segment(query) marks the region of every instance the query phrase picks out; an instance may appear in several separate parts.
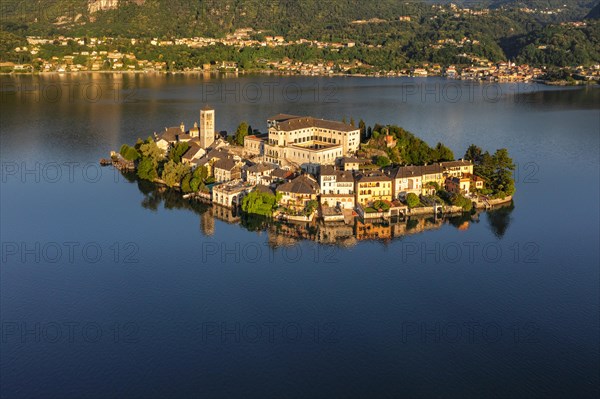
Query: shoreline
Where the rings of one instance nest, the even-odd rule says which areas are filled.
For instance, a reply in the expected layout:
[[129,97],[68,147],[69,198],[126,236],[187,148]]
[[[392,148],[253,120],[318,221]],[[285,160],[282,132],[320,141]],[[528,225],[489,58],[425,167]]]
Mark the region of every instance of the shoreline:
[[111,71],[103,70],[101,71],[66,71],[62,72],[56,71],[16,72],[0,72],[0,76],[73,76],[97,74],[109,75],[113,74],[122,75],[157,75],[161,76],[176,75],[204,75],[209,76],[213,75],[218,76],[236,76],[267,75],[283,77],[329,78],[338,77],[361,78],[411,78],[416,79],[439,78],[451,81],[457,81],[476,82],[482,84],[494,84],[535,83],[549,86],[566,87],[589,86],[600,86],[600,81],[592,80],[575,80],[574,82],[562,81],[552,81],[535,78],[531,79],[497,79],[497,80],[450,77],[439,74],[424,76],[419,75],[380,73],[368,74],[348,74],[344,73],[310,74],[299,73],[291,71],[287,72],[266,70],[233,71],[229,72],[223,71],[149,71],[127,70]]
[[[405,219],[412,217],[422,218],[427,217],[438,217],[438,213],[442,217],[455,215],[456,216],[471,213],[457,206],[446,204],[442,204],[434,206],[423,206],[414,208],[402,207],[399,213],[393,214],[391,210],[383,213],[368,214],[361,207],[356,206],[352,209],[353,215],[351,220],[364,222],[376,220],[389,221],[395,218]],[[154,180],[142,180],[154,185],[158,190],[171,190],[178,193],[183,200],[200,202],[224,209],[241,211],[241,206],[231,207],[222,205],[213,201],[210,193],[202,192],[184,193],[179,186],[170,187],[162,180],[158,178]],[[324,215],[320,212],[316,212],[309,216],[294,216],[276,210],[271,216],[265,217],[274,221],[293,222],[303,222],[310,223],[322,221],[324,224],[344,222],[346,224],[343,214],[329,215]],[[490,199],[485,201],[472,201],[474,211],[486,211],[505,206],[513,201],[513,196],[508,196],[504,198]],[[129,162],[113,161],[109,163],[104,158],[100,160],[101,167],[112,166],[122,172],[134,173],[135,169]],[[264,216],[255,214],[242,212],[248,215],[255,216]],[[442,209],[436,213],[437,207]],[[136,175],[136,179],[142,181]]]

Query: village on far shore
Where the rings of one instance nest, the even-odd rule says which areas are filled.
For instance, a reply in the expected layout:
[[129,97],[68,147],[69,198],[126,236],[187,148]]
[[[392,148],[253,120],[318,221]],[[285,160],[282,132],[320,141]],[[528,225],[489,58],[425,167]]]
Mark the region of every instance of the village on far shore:
[[[111,151],[111,159],[100,160],[103,165],[112,165],[124,171],[136,171],[138,177],[179,190],[185,199],[204,201],[223,207],[288,221],[343,221],[349,224],[357,217],[363,219],[385,219],[415,215],[434,215],[467,212],[476,209],[485,209],[512,201],[512,190],[506,195],[491,195],[486,179],[478,175],[471,159],[450,160],[421,165],[397,165],[361,156],[361,127],[354,126],[354,120],[350,123],[286,114],[278,114],[267,119],[268,133],[260,133],[243,123],[233,137],[216,130],[216,111],[207,106],[200,110],[200,122],[187,129],[184,123],[153,134],[144,141],[140,139],[134,148],[124,144],[119,152]],[[388,130],[382,141],[388,147],[396,145],[396,139]]]

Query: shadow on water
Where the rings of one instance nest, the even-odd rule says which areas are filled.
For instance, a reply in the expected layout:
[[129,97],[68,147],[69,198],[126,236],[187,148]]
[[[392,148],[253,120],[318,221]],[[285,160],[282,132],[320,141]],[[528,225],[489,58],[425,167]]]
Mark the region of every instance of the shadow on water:
[[491,210],[487,212],[487,218],[491,229],[495,236],[501,239],[505,234],[512,220],[511,215],[515,208],[513,200],[511,203],[502,207]]
[[473,210],[467,213],[460,214],[454,215],[447,217],[448,223],[458,229],[464,228],[467,224],[477,224],[481,221],[479,217],[480,213],[473,209]]
[[183,199],[180,191],[175,190],[160,186],[148,181],[137,179],[137,185],[139,190],[144,196],[141,205],[146,210],[157,211],[162,202],[165,209],[182,209],[189,210],[199,215],[204,214],[211,207],[208,205],[200,202]]
[[266,231],[273,222],[272,219],[265,216],[259,215],[241,213],[240,218],[240,225],[249,231],[255,232]]

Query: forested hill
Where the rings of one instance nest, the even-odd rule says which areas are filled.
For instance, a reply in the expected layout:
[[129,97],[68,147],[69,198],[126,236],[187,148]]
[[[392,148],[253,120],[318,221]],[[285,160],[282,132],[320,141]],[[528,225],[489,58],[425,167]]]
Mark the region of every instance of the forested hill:
[[[10,51],[10,46],[26,36],[126,37],[131,38],[221,37],[237,29],[250,27],[264,35],[283,35],[288,40],[308,39],[329,42],[352,42],[378,48],[381,64],[393,59],[395,64],[416,62],[455,62],[459,54],[466,53],[496,61],[510,59],[532,63],[549,63],[559,66],[600,62],[599,29],[597,0],[455,0],[453,6],[450,1],[412,0],[183,0],[12,0],[3,3],[0,25],[1,51]],[[459,42],[466,38],[470,44],[439,47],[439,42]],[[574,21],[586,21],[585,27],[569,25]]]
[[[78,34],[142,37],[189,37],[193,35],[222,35],[238,28],[252,27],[256,29],[272,30],[272,33],[318,39],[337,35],[361,37],[376,29],[363,29],[353,21],[370,21],[369,26],[397,20],[401,16],[410,16],[415,21],[430,27],[435,27],[426,21],[440,12],[431,5],[441,5],[451,12],[450,0],[380,0],[374,1],[352,0],[119,0],[11,0],[2,3],[2,29],[10,32],[48,35],[70,32]],[[493,16],[498,19],[508,18],[515,23],[506,27],[526,29],[534,23],[554,23],[580,19],[589,14],[594,5],[594,0],[454,0],[458,7],[479,10],[488,8],[494,11]],[[468,21],[464,28],[470,28]],[[499,30],[495,35],[503,35]]]

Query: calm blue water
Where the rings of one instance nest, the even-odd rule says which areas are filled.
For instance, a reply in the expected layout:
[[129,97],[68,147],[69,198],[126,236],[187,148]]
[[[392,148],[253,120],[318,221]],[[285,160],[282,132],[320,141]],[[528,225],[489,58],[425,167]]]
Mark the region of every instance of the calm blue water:
[[[554,88],[519,84],[486,86],[437,79],[315,78],[244,77],[211,80],[197,76],[85,76],[1,77],[0,134],[2,181],[0,188],[2,259],[0,271],[1,352],[0,395],[7,398],[212,397],[595,397],[599,392],[599,185],[600,89]],[[465,229],[461,219],[415,235],[396,234],[395,240],[351,241],[353,246],[331,246],[292,237],[317,232],[278,226],[260,229],[251,221],[229,223],[203,206],[184,204],[168,193],[158,193],[96,164],[110,150],[181,122],[191,126],[205,102],[216,108],[218,129],[233,131],[241,119],[262,130],[267,117],[280,112],[398,124],[433,144],[443,141],[460,157],[471,142],[489,150],[506,147],[519,166],[514,208],[480,216]]]

